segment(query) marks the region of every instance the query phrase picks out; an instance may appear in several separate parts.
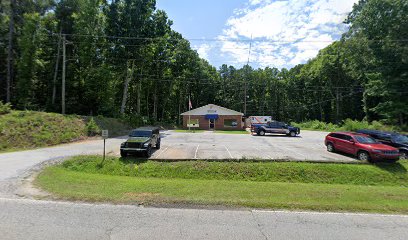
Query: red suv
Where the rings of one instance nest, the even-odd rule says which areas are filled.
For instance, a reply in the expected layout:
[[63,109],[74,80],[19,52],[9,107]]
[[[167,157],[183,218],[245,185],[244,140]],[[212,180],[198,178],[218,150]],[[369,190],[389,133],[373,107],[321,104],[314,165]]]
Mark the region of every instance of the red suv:
[[398,149],[381,143],[377,141],[369,136],[364,134],[347,132],[334,132],[327,135],[325,139],[325,144],[329,152],[336,152],[334,151],[342,152],[354,155],[360,160],[372,161],[379,160],[388,160],[394,162],[398,160],[400,155]]

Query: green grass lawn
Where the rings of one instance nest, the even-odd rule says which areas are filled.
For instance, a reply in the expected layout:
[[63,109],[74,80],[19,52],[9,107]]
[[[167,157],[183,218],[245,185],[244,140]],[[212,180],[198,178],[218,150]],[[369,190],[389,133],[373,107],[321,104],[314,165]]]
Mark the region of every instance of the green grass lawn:
[[131,159],[121,159],[109,157],[103,166],[98,165],[101,159],[95,156],[78,156],[60,165],[47,168],[38,177],[35,181],[36,185],[62,199],[93,201],[110,201],[115,203],[174,204],[217,204],[221,205],[276,209],[297,209],[331,211],[379,212],[390,213],[408,213],[408,161],[395,164],[372,165],[364,164],[337,164],[281,162],[258,163],[252,162],[211,162],[199,161],[177,162],[135,162]]
[[318,184],[271,182],[238,181],[224,180],[178,179],[132,177],[116,176],[78,172],[55,167],[50,167],[40,174],[36,181],[37,185],[63,199],[121,203],[168,204],[180,203],[199,204],[215,204],[220,205],[275,209],[301,209],[325,211],[345,211],[368,212],[399,213],[408,213],[408,191],[407,187],[387,186],[374,186],[327,184]]
[[213,132],[217,133],[230,134],[248,134],[250,133],[244,130],[216,130]]
[[190,129],[192,130],[184,129],[177,129],[173,131],[176,131],[174,132],[187,133],[201,133],[206,131],[204,130],[196,130]]
[[[212,132],[216,133],[231,134],[248,134],[250,133],[244,130],[215,130]],[[176,131],[174,132],[189,133],[201,133],[207,131],[205,130],[190,130],[182,129],[178,129],[173,131]]]

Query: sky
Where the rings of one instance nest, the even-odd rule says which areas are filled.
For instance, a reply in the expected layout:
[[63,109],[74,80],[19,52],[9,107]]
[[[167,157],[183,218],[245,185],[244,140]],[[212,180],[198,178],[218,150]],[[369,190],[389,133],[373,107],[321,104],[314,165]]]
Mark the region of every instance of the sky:
[[157,0],[157,8],[166,11],[169,17],[173,22],[173,29],[180,33],[191,42],[192,48],[196,50],[202,58],[206,59],[217,68],[223,64],[232,65],[239,68],[248,63],[254,68],[265,67],[290,68],[298,64],[305,63],[310,59],[316,56],[319,50],[327,46],[334,41],[339,39],[343,33],[347,30],[347,26],[342,22],[358,0]]

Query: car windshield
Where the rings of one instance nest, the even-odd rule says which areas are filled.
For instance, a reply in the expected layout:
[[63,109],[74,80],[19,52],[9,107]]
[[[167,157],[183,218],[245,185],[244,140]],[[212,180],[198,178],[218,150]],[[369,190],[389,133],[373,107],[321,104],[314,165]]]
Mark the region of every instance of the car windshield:
[[355,138],[359,143],[368,144],[375,144],[380,143],[378,142],[373,138],[365,136],[355,136]]
[[403,135],[396,135],[392,137],[392,140],[397,143],[404,144],[408,144],[408,137]]
[[132,131],[129,136],[132,137],[150,137],[151,135],[151,131],[145,131],[135,130],[137,131]]

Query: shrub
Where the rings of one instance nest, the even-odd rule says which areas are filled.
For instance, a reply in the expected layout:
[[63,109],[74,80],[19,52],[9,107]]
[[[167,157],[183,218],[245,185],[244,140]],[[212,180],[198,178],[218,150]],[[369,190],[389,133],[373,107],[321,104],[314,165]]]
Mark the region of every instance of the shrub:
[[10,113],[11,111],[11,104],[9,103],[4,104],[1,100],[0,102],[0,115]]
[[293,126],[296,126],[305,129],[315,130],[330,131],[355,131],[359,129],[368,129],[388,131],[392,131],[399,130],[398,128],[391,126],[386,125],[378,121],[374,121],[370,123],[366,121],[361,121],[349,119],[347,119],[343,121],[341,125],[337,125],[332,123],[327,123],[316,120],[303,122],[301,123],[292,123]]
[[85,128],[86,128],[87,135],[90,136],[94,136],[100,134],[100,130],[99,126],[98,126],[93,118],[91,118],[88,123],[87,123]]

